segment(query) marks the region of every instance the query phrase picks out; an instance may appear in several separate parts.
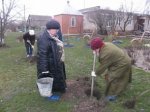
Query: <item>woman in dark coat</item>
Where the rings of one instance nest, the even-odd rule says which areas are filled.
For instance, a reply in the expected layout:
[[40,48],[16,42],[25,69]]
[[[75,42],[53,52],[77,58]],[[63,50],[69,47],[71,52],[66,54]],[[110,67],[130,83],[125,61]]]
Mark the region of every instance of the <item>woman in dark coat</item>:
[[37,75],[38,79],[41,78],[47,77],[51,77],[54,78],[53,85],[53,92],[60,92],[64,93],[66,88],[66,81],[65,83],[66,77],[64,64],[64,60],[62,59],[63,51],[63,44],[61,40],[60,42],[58,35],[57,37],[57,33],[60,28],[60,24],[55,20],[50,20],[46,25],[46,29],[39,39],[37,41]]

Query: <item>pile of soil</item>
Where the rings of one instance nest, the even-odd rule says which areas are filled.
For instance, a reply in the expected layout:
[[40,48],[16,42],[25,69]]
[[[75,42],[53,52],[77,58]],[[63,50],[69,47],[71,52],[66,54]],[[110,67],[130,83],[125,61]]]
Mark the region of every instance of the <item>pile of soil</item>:
[[95,88],[94,89],[93,93],[93,97],[90,97],[91,87],[91,79],[88,77],[81,77],[83,78],[78,78],[75,80],[67,80],[67,88],[68,88],[65,94],[64,93],[61,99],[64,100],[68,100],[66,101],[70,100],[77,101],[73,108],[72,112],[102,112],[105,107],[107,102],[101,98],[101,94],[99,90]]

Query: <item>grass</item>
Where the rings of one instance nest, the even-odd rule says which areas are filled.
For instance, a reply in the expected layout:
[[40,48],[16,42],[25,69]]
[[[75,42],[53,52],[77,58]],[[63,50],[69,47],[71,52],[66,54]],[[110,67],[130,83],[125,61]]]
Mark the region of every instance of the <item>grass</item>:
[[[10,33],[6,39],[6,44],[10,47],[4,48],[0,48],[0,112],[70,112],[75,104],[75,102],[69,100],[67,101],[52,102],[48,101],[40,96],[37,90],[36,85],[36,65],[30,63],[26,61],[25,56],[25,52],[24,43],[16,43],[16,37],[20,34]],[[134,96],[139,96],[142,92],[150,89],[150,74],[142,70],[133,67],[133,80],[130,86],[127,90],[123,95],[119,97],[117,101],[112,103],[108,103],[105,109],[105,112],[140,112],[142,108],[145,112],[149,112],[150,108],[150,92],[146,93],[142,96],[139,97],[136,103],[135,109],[127,109],[122,106],[123,102],[130,99]],[[93,57],[92,53],[90,49],[86,47],[84,41],[81,39],[72,38],[70,41],[75,47],[65,48],[65,60],[67,76],[68,79],[75,79],[76,77],[89,76],[92,69]],[[97,81],[101,91],[103,92],[105,87],[105,83],[103,77],[97,77],[96,80]],[[129,45],[129,39],[125,38],[124,37],[122,44],[118,46],[122,48]]]

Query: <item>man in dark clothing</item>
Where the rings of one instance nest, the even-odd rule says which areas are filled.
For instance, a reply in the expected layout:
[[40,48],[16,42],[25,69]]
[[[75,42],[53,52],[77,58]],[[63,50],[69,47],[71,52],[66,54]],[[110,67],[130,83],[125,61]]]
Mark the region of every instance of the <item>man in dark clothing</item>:
[[29,57],[33,56],[33,52],[35,41],[35,35],[34,30],[29,30],[29,32],[25,33],[23,36],[24,42],[25,44],[27,57]]
[[60,28],[60,24],[55,20],[52,19],[52,20],[47,23],[46,25],[46,29],[42,35],[38,38],[37,43],[37,75],[38,79],[48,77],[52,77],[54,79],[53,84],[52,92],[60,92],[64,93],[66,89],[66,84],[65,79],[66,81],[66,76],[64,66],[63,44],[61,40],[60,41],[58,35],[57,37],[57,32],[58,32]]

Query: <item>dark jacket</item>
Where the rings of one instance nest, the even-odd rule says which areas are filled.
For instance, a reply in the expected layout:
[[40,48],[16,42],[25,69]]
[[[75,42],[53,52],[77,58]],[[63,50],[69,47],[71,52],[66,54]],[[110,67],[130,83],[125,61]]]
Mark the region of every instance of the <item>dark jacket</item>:
[[35,41],[35,35],[29,35],[29,32],[28,32],[24,34],[23,37],[25,43],[27,43],[27,41],[28,39],[31,44],[32,45],[34,45]]
[[[66,88],[65,77],[65,72],[63,68],[63,64],[60,59],[59,48],[57,45],[56,41],[52,39],[46,30],[45,30],[43,34],[38,38],[37,43],[37,76],[38,78],[49,77],[53,77],[54,79],[53,85],[53,89],[59,90],[63,89],[62,90]],[[46,72],[48,73],[45,73]]]

